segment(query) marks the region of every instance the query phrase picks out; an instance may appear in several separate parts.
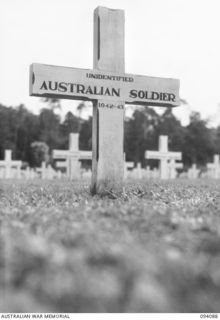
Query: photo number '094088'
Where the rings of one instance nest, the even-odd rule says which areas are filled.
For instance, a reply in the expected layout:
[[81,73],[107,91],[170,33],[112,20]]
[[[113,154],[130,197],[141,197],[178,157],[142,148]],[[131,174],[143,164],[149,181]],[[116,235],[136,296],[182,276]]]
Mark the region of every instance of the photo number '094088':
[[108,103],[98,102],[98,108],[103,108],[114,109],[112,108],[119,109],[124,109],[124,105],[123,104],[119,104],[115,103],[114,104],[112,103]]

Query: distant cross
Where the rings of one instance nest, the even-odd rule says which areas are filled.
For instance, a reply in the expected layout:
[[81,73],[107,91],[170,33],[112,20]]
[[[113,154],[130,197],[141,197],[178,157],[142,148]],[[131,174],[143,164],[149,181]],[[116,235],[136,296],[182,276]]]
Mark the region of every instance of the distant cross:
[[124,152],[124,178],[126,179],[128,177],[129,169],[133,169],[134,167],[134,162],[128,161],[126,161],[126,156]]
[[[66,175],[64,176],[69,177],[69,166],[67,158],[66,160],[62,161],[56,161],[56,164],[55,165],[57,169],[60,169],[65,168],[66,170]],[[58,171],[62,172],[59,170],[58,170]],[[62,177],[62,174],[61,175]]]
[[128,161],[126,163],[125,161],[124,168],[124,177],[127,178],[128,177],[128,173],[132,171],[128,169],[132,169],[133,171],[134,166],[134,162]]
[[160,167],[159,165],[160,171],[160,178],[163,179],[168,179],[169,177],[169,161],[174,160],[181,160],[182,156],[181,152],[169,152],[168,149],[168,136],[159,136],[159,151],[146,151],[145,154],[145,158],[148,159],[156,159],[160,161]]
[[17,172],[16,177],[19,178],[20,178],[20,172],[22,164],[22,161],[18,160],[12,160],[12,151],[10,150],[5,150],[5,160],[1,160],[0,163],[0,167],[3,167],[5,170],[5,178],[7,179],[12,178],[11,171],[12,173],[12,168],[16,168]]
[[50,180],[55,179],[53,178],[57,178],[57,173],[50,164],[49,164],[46,169],[46,178]]
[[168,165],[169,171],[169,178],[171,179],[175,179],[177,175],[177,169],[179,168],[183,168],[183,163],[179,162],[176,162],[175,159],[171,159]]
[[105,193],[112,189],[115,192],[122,192],[123,188],[124,170],[123,148],[124,140],[124,109],[125,103],[158,106],[175,106],[179,105],[179,81],[175,79],[149,77],[129,74],[125,74],[124,51],[124,26],[125,22],[123,10],[115,10],[102,7],[97,7],[94,12],[94,39],[93,70],[81,69],[38,64],[32,64],[30,71],[30,95],[44,97],[81,100],[89,100],[93,102],[93,119],[92,142],[93,157],[92,160],[92,180],[91,189],[92,193]]
[[[79,133],[70,133],[69,138],[69,150],[53,150],[53,158],[56,159],[61,159],[65,160],[64,163],[63,167],[67,167],[67,176],[71,179],[79,179],[80,177],[80,165],[79,160],[91,160],[92,158],[92,152],[90,151],[83,151],[79,150]],[[62,165],[60,161],[59,162],[59,167],[63,166]]]
[[30,179],[34,179],[37,177],[37,173],[36,172],[32,167],[29,172],[29,177]]
[[86,171],[86,169],[82,169],[81,172],[81,178],[84,179],[91,179],[91,173],[92,175],[91,169],[87,169]]
[[146,166],[145,173],[145,177],[148,179],[152,178],[152,173],[150,167],[151,166]]
[[49,180],[58,177],[56,176],[60,176],[60,174],[57,174],[57,173],[52,167],[49,163],[47,166],[45,161],[43,161],[41,165],[41,168],[36,168],[36,172],[39,173],[40,173],[41,179],[49,179]]
[[199,176],[200,171],[201,170],[197,169],[196,164],[193,164],[191,168],[188,169],[187,176],[189,179],[197,179]]
[[[46,179],[62,179],[62,175],[63,176],[61,171],[60,170],[56,170],[49,164],[46,169],[45,175],[46,177]],[[57,161],[56,164],[57,166]]]
[[144,171],[141,166],[141,163],[137,163],[137,166],[133,169],[133,173],[135,177],[135,178],[140,179],[142,179],[143,175],[143,171]]
[[216,179],[220,178],[220,164],[219,155],[215,154],[217,155],[214,155],[214,159],[213,163],[208,163],[207,166],[208,170],[211,174],[211,176],[215,179]]
[[41,166],[40,168],[36,168],[36,172],[39,173],[40,173],[41,179],[46,179],[47,178],[46,175],[46,170],[47,170],[46,166],[46,162],[44,161],[42,161]]
[[63,176],[61,171],[59,170],[57,170],[56,173],[56,179],[60,179],[58,180],[62,179]]
[[152,173],[152,178],[155,179],[159,179],[160,177],[160,173],[158,169],[157,168],[153,168]]
[[25,167],[27,168],[23,171],[23,177],[26,179],[35,179],[37,174],[36,175],[36,171],[34,171],[34,169],[29,167]]

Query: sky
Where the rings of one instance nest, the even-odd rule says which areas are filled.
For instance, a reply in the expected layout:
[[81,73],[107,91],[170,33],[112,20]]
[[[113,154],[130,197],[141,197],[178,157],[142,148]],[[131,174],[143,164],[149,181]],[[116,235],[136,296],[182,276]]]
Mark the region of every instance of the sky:
[[[151,76],[180,78],[180,97],[187,101],[187,105],[182,105],[174,109],[175,114],[183,123],[187,125],[190,111],[199,111],[203,118],[208,118],[213,126],[220,124],[220,0],[215,0],[57,0],[0,0],[0,103],[9,106],[15,106],[22,103],[36,114],[44,105],[39,98],[29,96],[29,65],[34,62],[87,69],[93,69],[93,11],[98,6],[103,6],[115,9],[123,9],[125,13],[125,72]],[[74,112],[78,103],[70,100],[62,100],[62,112],[66,113],[69,109]]]

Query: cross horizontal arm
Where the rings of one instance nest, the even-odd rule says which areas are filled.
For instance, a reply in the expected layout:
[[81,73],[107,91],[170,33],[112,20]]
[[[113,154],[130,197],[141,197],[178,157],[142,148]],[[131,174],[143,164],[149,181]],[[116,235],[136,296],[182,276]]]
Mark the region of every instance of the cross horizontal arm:
[[56,161],[56,168],[66,168],[68,166],[68,162],[66,161]]
[[216,169],[220,168],[220,166],[219,166],[214,163],[207,163],[207,168],[210,169]]
[[84,160],[92,160],[92,151],[80,151],[79,155],[79,159]]
[[125,164],[126,167],[134,167],[134,162],[128,161],[126,161]]
[[169,159],[182,160],[182,153],[180,152],[168,152],[168,157]]
[[52,157],[56,159],[56,158],[59,159],[67,159],[67,158],[69,155],[70,151],[66,150],[60,150],[54,149],[52,152]]
[[114,102],[124,101],[127,103],[133,104],[163,106],[175,106],[179,105],[179,80],[168,78],[160,78],[121,73],[115,73],[104,71],[72,68],[57,66],[38,64],[32,64],[30,67],[30,96],[51,97],[66,99],[87,100],[100,100],[104,99]]
[[171,168],[175,168],[178,169],[179,168],[183,168],[183,163],[177,162],[173,162],[175,163],[170,163],[167,165]]
[[148,159],[156,159],[154,160],[159,159],[157,160],[164,159],[170,159],[181,160],[182,158],[182,153],[180,152],[168,152],[152,151],[146,151],[145,154],[145,158]]
[[165,154],[160,153],[162,152],[156,151],[146,151],[145,154],[145,158],[148,159],[157,159],[155,160],[159,159],[158,160],[163,158],[167,158],[167,153]]
[[1,160],[3,161],[0,161],[0,167],[4,166],[17,167],[22,165],[22,161],[18,160],[13,160],[9,161],[5,160]]

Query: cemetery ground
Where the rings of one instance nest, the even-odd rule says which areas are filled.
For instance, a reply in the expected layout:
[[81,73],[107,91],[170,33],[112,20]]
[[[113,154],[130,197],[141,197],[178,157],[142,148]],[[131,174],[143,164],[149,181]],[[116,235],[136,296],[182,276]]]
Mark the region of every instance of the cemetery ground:
[[220,180],[180,180],[170,181],[131,181],[126,184],[124,193],[120,196],[110,193],[103,197],[90,195],[88,183],[81,183],[61,181],[19,181],[1,180],[0,193],[0,312],[220,312]]

